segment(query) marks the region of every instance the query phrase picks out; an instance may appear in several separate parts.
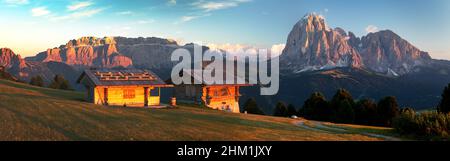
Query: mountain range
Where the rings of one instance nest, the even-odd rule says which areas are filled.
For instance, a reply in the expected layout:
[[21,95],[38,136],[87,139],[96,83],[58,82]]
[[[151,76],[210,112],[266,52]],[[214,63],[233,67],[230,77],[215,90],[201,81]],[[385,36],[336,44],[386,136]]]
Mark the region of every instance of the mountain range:
[[243,89],[247,97],[255,97],[264,108],[266,113],[271,113],[273,108],[278,101],[293,104],[298,107],[302,106],[304,101],[314,92],[320,92],[330,99],[338,89],[344,88],[350,91],[355,99],[371,98],[377,100],[386,96],[396,96],[400,105],[404,107],[412,107],[418,109],[433,108],[438,104],[442,90],[450,81],[450,62],[445,60],[433,60],[427,52],[422,51],[405,40],[391,30],[385,30],[368,34],[360,38],[351,32],[347,32],[341,28],[330,28],[326,23],[325,19],[320,15],[312,13],[305,16],[294,26],[287,39],[286,46],[279,58],[281,71],[280,80],[280,90],[276,96],[259,96],[257,89]]
[[0,66],[4,66],[9,73],[24,81],[29,81],[31,77],[38,75],[42,76],[45,82],[49,83],[56,74],[62,74],[66,78],[76,87],[75,81],[77,77],[83,69],[90,68],[143,68],[152,70],[164,78],[168,78],[172,67],[174,63],[170,61],[170,53],[176,49],[183,48],[192,52],[194,47],[192,43],[181,46],[172,40],[152,37],[146,38],[104,37],[105,38],[87,37],[82,37],[67,42],[66,44],[55,47],[39,53],[35,56],[24,58],[7,48],[2,48],[0,55]]
[[[348,32],[341,28],[330,28],[322,16],[312,13],[305,16],[296,23],[288,36],[285,48],[280,56],[280,92],[274,96],[260,96],[257,87],[243,89],[243,101],[250,97],[255,97],[266,113],[271,113],[274,105],[279,101],[284,101],[300,107],[310,94],[317,91],[325,94],[329,99],[338,88],[347,88],[356,99],[369,98],[379,99],[384,96],[392,95],[397,97],[401,107],[410,106],[418,109],[434,107],[440,98],[441,91],[450,81],[450,61],[432,59],[427,52],[422,51],[408,42],[392,31],[387,30],[371,33],[361,37],[356,37],[354,33]],[[1,49],[0,58],[0,65],[15,77],[22,80],[27,81],[32,77],[38,75],[43,76],[46,82],[50,82],[55,74],[62,74],[75,85],[75,80],[83,69],[92,67],[101,68],[143,68],[152,70],[164,79],[169,78],[174,62],[170,62],[170,53],[179,48],[183,48],[193,52],[193,44],[180,45],[174,40],[153,37],[145,38],[107,37],[102,38],[90,37],[82,37],[77,39],[71,40],[64,44],[39,53],[35,56],[24,58],[7,48]],[[205,45],[204,51],[208,49]]]
[[332,29],[326,23],[324,18],[317,14],[312,13],[305,16],[297,23],[289,34],[286,46],[280,59],[281,63],[286,65],[281,68],[293,70],[295,73],[307,71],[329,69],[341,67],[364,68],[375,72],[396,75],[400,75],[408,73],[415,67],[428,65],[432,59],[427,52],[423,52],[393,32],[389,30],[380,31],[375,33],[371,33],[361,38],[357,37],[351,32],[346,32],[341,28]]

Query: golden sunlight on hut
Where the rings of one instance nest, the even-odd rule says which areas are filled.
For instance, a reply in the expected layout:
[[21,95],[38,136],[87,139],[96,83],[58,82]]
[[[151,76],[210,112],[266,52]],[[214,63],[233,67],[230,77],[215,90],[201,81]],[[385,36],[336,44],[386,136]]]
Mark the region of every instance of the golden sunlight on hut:
[[86,101],[102,105],[122,106],[131,107],[162,107],[160,102],[161,88],[172,87],[172,85],[168,85],[152,72],[147,70],[133,69],[120,70],[106,69],[102,69],[98,70],[85,70],[76,82],[84,85],[86,89]]

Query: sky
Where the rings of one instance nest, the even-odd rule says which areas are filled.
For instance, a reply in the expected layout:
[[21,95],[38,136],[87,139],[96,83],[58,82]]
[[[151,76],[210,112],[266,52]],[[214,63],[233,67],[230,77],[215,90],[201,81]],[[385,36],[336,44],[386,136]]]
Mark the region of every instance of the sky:
[[323,15],[330,27],[340,27],[348,31],[352,31],[358,36],[363,36],[370,32],[388,29],[392,30],[420,49],[429,52],[433,58],[442,59],[450,59],[450,1],[446,0],[124,0],[0,0],[0,19],[2,23],[0,27],[0,47],[8,47],[24,57],[34,55],[49,48],[57,47],[72,39],[78,38],[82,36],[94,36],[157,37],[175,39],[181,44],[191,42],[224,48],[232,48],[247,47],[280,49],[282,45],[286,43],[287,37],[295,23],[308,13],[314,12]]

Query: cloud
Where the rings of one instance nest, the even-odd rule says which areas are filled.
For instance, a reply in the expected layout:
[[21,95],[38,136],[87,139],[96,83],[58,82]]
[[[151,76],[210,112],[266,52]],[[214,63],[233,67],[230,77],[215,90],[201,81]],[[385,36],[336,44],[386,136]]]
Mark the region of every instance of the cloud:
[[208,14],[196,15],[192,15],[182,16],[180,19],[180,21],[174,23],[176,24],[188,22],[199,18],[204,17],[211,16],[211,14],[207,13]]
[[225,51],[229,54],[236,55],[255,55],[261,50],[265,50],[270,51],[271,55],[271,57],[275,57],[281,55],[285,47],[285,44],[275,44],[273,45],[269,48],[259,48],[254,46],[241,44],[231,44],[228,43],[224,44],[209,44],[205,45],[210,48],[211,52],[218,52]]
[[76,12],[70,15],[74,18],[90,17],[94,15],[99,13],[104,10],[103,8],[100,8],[96,9],[86,10],[84,11]]
[[187,22],[193,20],[197,18],[199,18],[199,16],[183,16],[181,19],[182,22]]
[[281,55],[286,45],[287,44],[276,44],[271,47],[271,52],[272,56],[277,56]]
[[32,16],[35,17],[39,17],[47,15],[49,15],[51,12],[49,10],[48,11],[46,7],[39,7],[31,9]]
[[123,12],[118,12],[115,14],[120,15],[131,15],[134,13],[131,11],[121,11]]
[[187,22],[203,17],[211,16],[211,12],[216,10],[220,10],[238,6],[242,3],[249,2],[253,0],[217,0],[213,1],[201,0],[197,0],[189,5],[193,6],[196,11],[191,13],[188,15],[182,16],[179,21],[178,21],[173,24],[178,24]]
[[85,1],[83,2],[77,2],[72,4],[68,6],[67,7],[68,10],[70,11],[74,11],[82,9],[90,6],[94,4],[93,3],[89,1]]
[[14,5],[12,6],[19,5],[24,5],[29,4],[29,0],[4,0],[2,1],[8,5]]
[[378,27],[377,27],[373,25],[370,25],[365,28],[365,29],[367,33],[371,33],[378,32]]
[[177,0],[168,0],[168,5],[172,6],[177,4]]
[[216,1],[210,2],[212,1],[207,2],[204,0],[199,0],[193,3],[192,4],[192,5],[199,9],[203,10],[203,11],[207,12],[224,9],[225,9],[238,6],[242,3],[249,2],[252,0],[224,0]]
[[58,16],[54,16],[50,17],[50,20],[53,21],[70,20],[74,19],[78,19],[87,17],[91,17],[103,11],[105,9],[103,8],[100,8],[96,9],[84,10],[82,11],[74,12],[68,15]]
[[148,24],[153,23],[156,21],[152,19],[149,20],[140,20],[135,23],[140,24]]

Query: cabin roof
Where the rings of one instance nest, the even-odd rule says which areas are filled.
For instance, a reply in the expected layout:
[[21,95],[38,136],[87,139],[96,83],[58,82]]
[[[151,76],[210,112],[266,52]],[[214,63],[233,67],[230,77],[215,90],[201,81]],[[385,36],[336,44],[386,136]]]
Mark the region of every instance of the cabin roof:
[[171,87],[171,85],[167,85],[162,79],[152,72],[148,70],[136,69],[126,69],[122,70],[108,69],[90,69],[84,71],[78,79],[76,83],[81,83],[81,80],[85,77],[89,79],[95,86],[154,86],[167,87]]
[[[223,73],[223,83],[217,84],[218,83],[209,84],[206,82],[213,82],[213,80],[210,80],[204,77],[202,79],[203,70],[185,70],[184,72],[183,70],[183,75],[185,74],[191,76],[193,83],[194,81],[201,82],[202,85],[211,86],[220,86],[224,85],[241,86],[252,86],[254,85],[248,82],[251,82],[244,77],[240,77],[235,74],[231,73],[229,73],[223,70],[219,70],[212,73]],[[232,77],[234,81],[231,84],[227,83],[226,84],[226,79]],[[166,81],[169,84],[173,84],[172,80],[170,79]],[[209,71],[204,71],[207,72],[211,72]],[[240,83],[243,82],[245,83]]]

